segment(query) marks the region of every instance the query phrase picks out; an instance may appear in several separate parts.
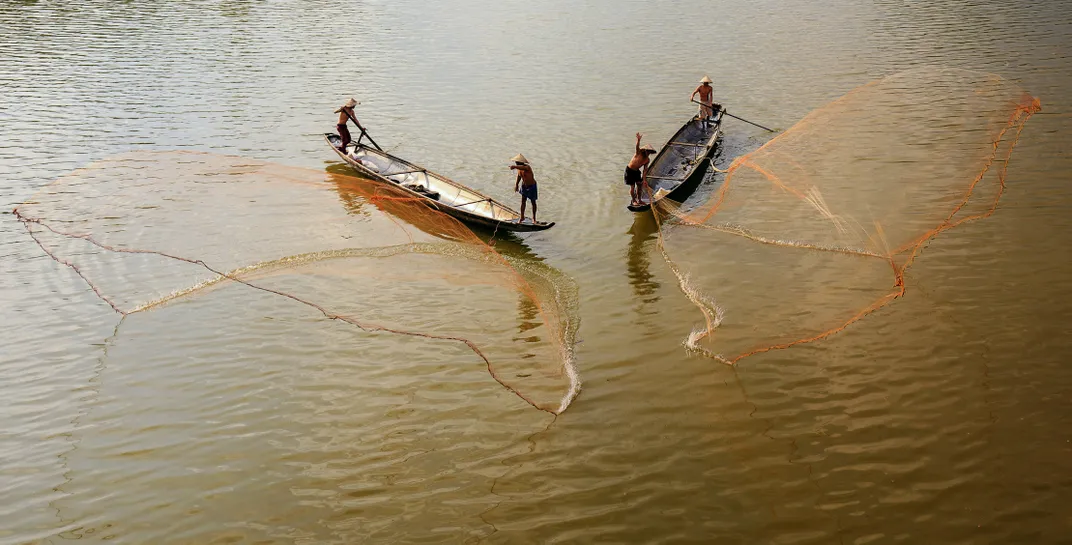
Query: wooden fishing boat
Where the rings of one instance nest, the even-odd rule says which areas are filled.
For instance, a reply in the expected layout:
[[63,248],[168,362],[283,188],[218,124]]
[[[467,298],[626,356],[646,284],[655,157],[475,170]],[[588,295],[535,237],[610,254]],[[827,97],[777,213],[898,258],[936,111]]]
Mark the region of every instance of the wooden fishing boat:
[[640,204],[628,206],[629,210],[639,212],[650,210],[652,204],[666,198],[681,203],[694,191],[706,172],[711,158],[717,150],[721,133],[721,126],[724,110],[716,105],[714,113],[705,125],[696,117],[692,118],[674,134],[650,163],[645,179],[647,187],[642,187],[642,200]]
[[426,169],[365,144],[357,142],[350,143],[345,151],[340,149],[341,139],[337,134],[327,133],[325,139],[335,152],[348,164],[366,177],[390,186],[397,190],[417,198],[430,207],[441,211],[469,224],[502,231],[528,232],[545,230],[555,225],[554,222],[533,222],[530,218],[519,223],[520,213],[485,195]]

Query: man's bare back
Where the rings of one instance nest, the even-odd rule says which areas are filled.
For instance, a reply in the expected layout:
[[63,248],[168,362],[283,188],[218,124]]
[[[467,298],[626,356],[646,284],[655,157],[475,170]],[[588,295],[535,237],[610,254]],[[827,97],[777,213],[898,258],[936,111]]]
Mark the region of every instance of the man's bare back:
[[528,187],[536,184],[532,168],[526,164],[516,164],[510,166],[510,169],[517,170],[518,178],[522,187]]
[[345,124],[349,121],[350,117],[353,117],[353,110],[349,108],[340,108],[339,113],[339,117],[338,124]]
[[650,156],[655,150],[649,146],[645,146],[645,148],[640,148],[640,142],[642,138],[642,134],[638,132],[636,135],[636,141],[635,152],[632,158],[628,164],[628,168],[635,170],[639,170],[650,163]]
[[525,217],[526,205],[526,201],[531,202],[532,208],[532,222],[536,222],[538,192],[537,184],[532,169],[527,160],[521,153],[513,158],[514,164],[509,167],[512,170],[516,170],[517,174],[515,182],[515,192],[520,193],[521,197],[520,217],[518,218],[518,222],[523,222]]
[[635,170],[639,170],[643,167],[647,166],[650,162],[650,154],[646,152],[637,150],[628,164],[628,168]]
[[640,146],[642,135],[639,131],[636,135],[636,142],[634,155],[626,167],[624,178],[625,184],[630,187],[631,200],[632,204],[637,204],[641,198],[641,187],[647,174],[650,161],[650,156],[655,153],[655,149],[649,145]]
[[352,120],[359,129],[360,130],[364,130],[362,126],[356,117],[355,111],[353,106],[342,106],[338,111],[339,114],[338,125],[345,125],[348,121]]
[[348,121],[352,120],[360,131],[364,132],[365,130],[357,119],[354,113],[354,107],[359,104],[354,98],[350,98],[346,103],[334,112],[339,114],[338,123],[336,127],[341,139],[341,144],[339,149],[346,153],[347,147],[351,140],[351,137],[347,125]]

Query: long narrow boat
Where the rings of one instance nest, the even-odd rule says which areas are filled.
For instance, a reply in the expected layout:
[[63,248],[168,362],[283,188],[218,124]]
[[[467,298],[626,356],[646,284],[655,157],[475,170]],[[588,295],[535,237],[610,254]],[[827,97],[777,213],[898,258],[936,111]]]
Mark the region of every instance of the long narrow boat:
[[325,139],[335,152],[349,165],[367,177],[392,187],[396,190],[417,198],[430,207],[441,211],[469,224],[506,231],[528,232],[545,230],[553,226],[554,222],[533,222],[531,218],[519,223],[520,214],[507,206],[485,195],[424,168],[362,143],[350,143],[345,151],[340,149],[341,139],[337,134],[327,133]]
[[681,203],[694,191],[705,174],[710,159],[716,152],[721,134],[721,126],[724,110],[716,105],[716,110],[705,126],[697,117],[692,118],[675,133],[655,157],[648,168],[645,180],[647,185],[642,192],[641,204],[628,206],[629,210],[639,212],[650,210],[652,204],[666,198]]

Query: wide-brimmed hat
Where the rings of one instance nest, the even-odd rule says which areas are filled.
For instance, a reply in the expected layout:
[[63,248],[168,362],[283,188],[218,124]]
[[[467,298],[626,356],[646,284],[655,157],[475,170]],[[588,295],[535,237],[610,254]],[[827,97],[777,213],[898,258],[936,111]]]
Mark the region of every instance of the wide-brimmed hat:
[[652,152],[652,153],[657,151],[652,145],[648,144],[647,144],[640,148],[640,151]]
[[702,83],[712,83],[712,80],[706,75],[699,81]]
[[514,157],[510,160],[514,162],[519,162],[524,164],[528,164],[529,162],[523,155],[519,153]]
[[355,100],[357,99],[351,98],[344,104],[344,107],[351,108],[355,107],[355,106],[360,104],[361,103]]

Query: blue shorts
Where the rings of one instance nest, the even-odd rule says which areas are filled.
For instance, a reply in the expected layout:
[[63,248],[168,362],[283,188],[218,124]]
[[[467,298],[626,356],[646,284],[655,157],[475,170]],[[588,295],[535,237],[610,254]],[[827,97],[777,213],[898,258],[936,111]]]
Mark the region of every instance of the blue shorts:
[[534,202],[536,201],[538,196],[538,191],[537,186],[538,185],[534,184],[529,186],[522,186],[520,191],[523,198],[527,198]]

